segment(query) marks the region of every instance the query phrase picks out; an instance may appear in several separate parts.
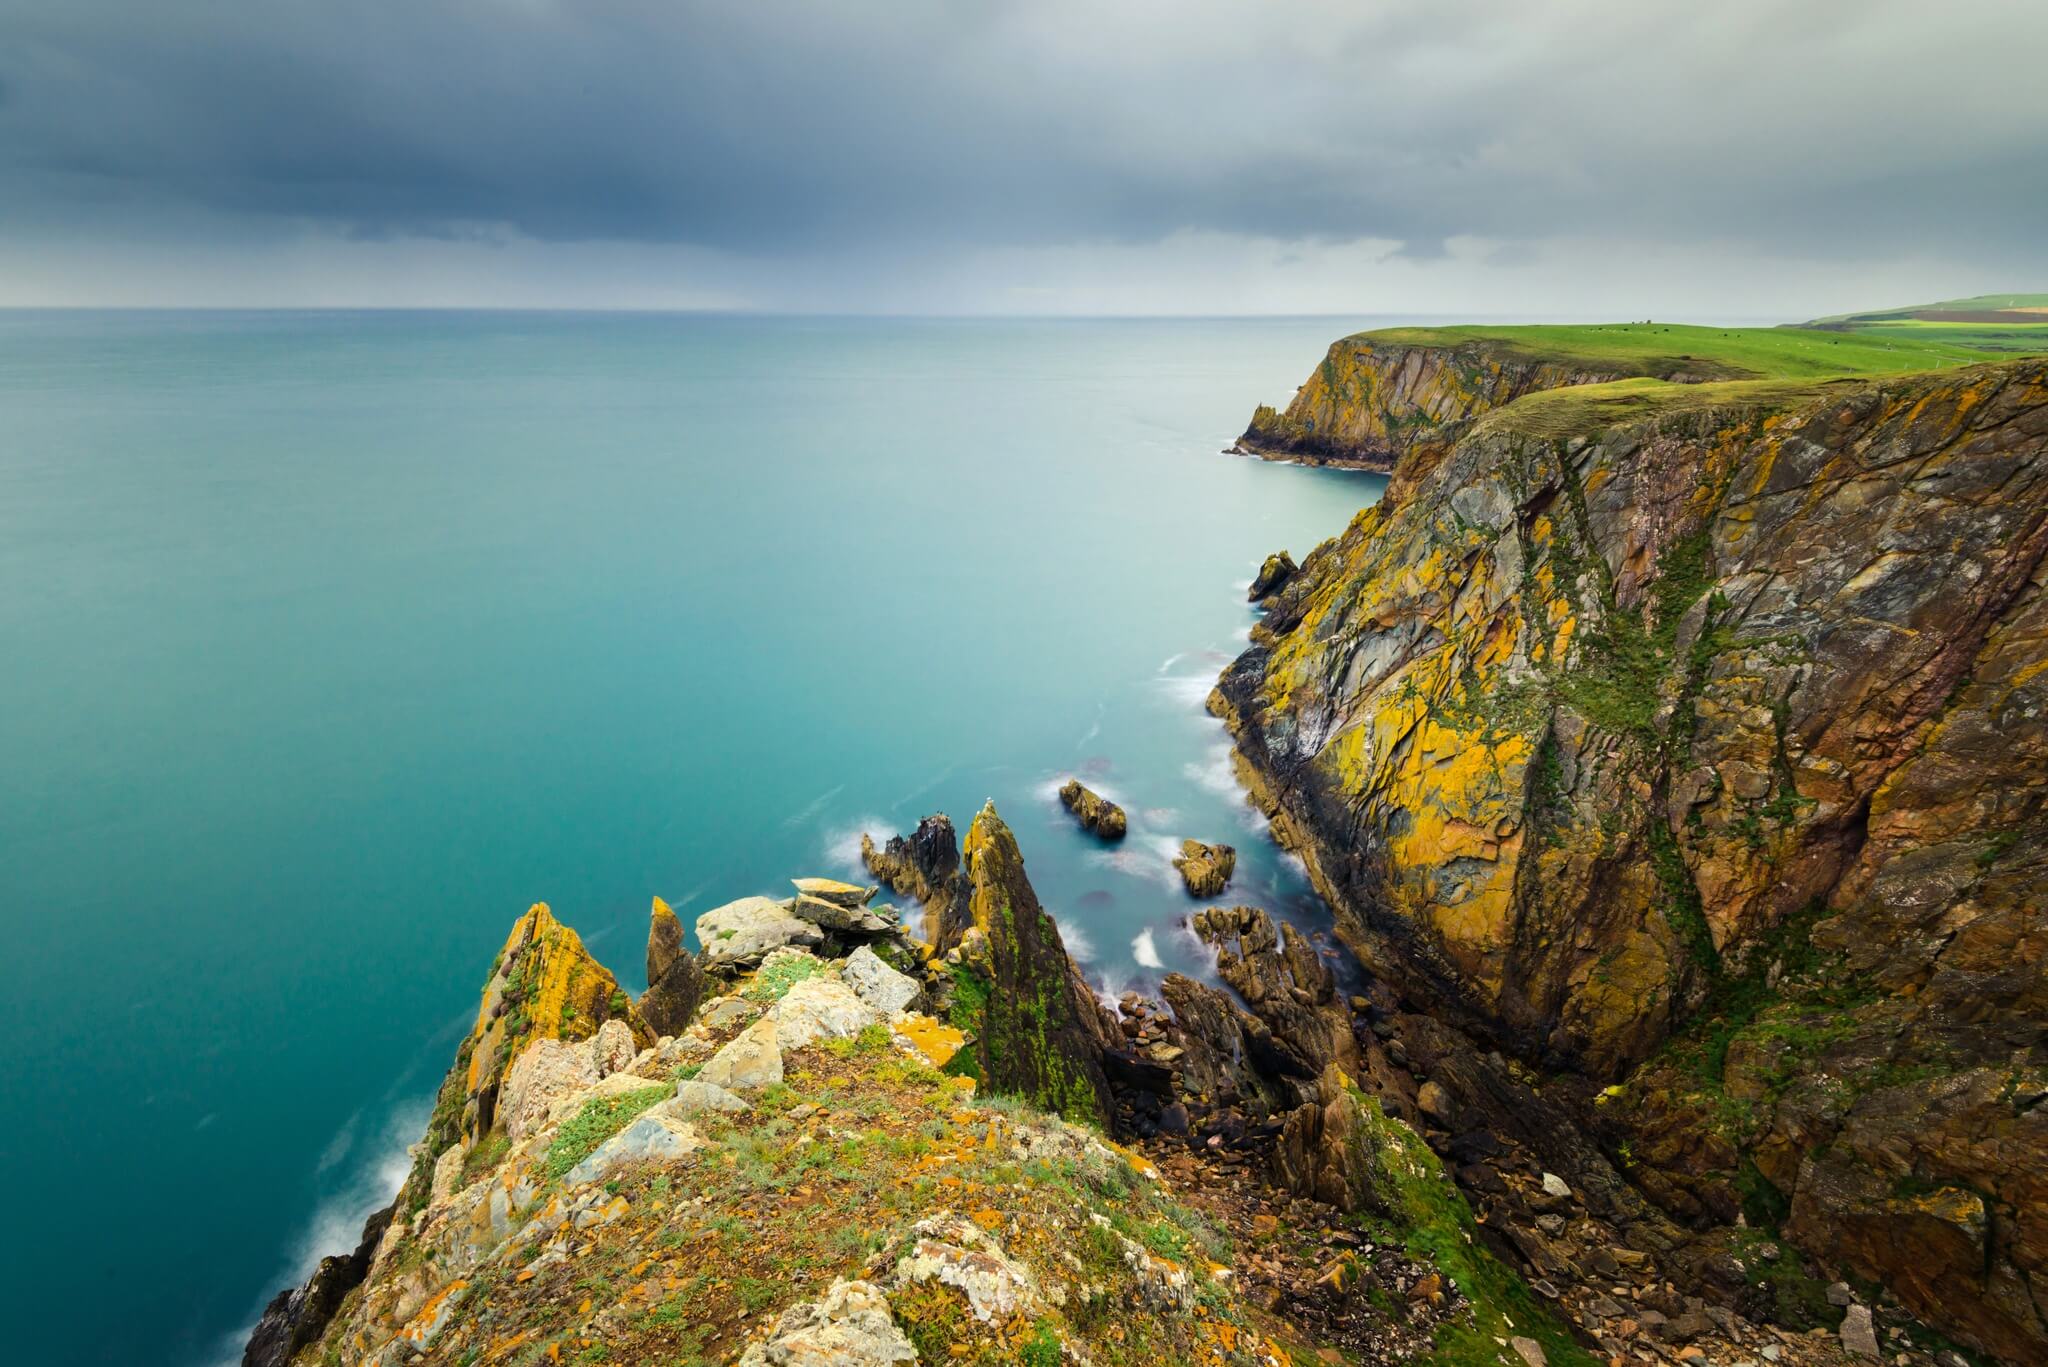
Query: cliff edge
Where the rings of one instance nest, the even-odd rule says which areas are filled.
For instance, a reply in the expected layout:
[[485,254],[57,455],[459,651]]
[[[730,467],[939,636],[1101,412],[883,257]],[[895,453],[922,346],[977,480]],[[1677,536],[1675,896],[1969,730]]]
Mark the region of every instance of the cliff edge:
[[[1959,1341],[2014,1362],[2048,1359],[2048,910],[2048,566],[2048,362],[2033,360],[1906,377],[1674,383],[1505,366],[1346,339],[1282,421],[1263,413],[1252,427],[1398,457],[1392,496],[1302,561],[1211,698],[1236,737],[1242,773],[1338,914],[1340,931],[1389,991],[1390,1020],[1425,1010],[1526,1067],[1631,1194],[1728,1252],[1771,1230],[1850,1276],[1879,1282]],[[1448,1108],[1498,1116],[1500,1068],[1447,1066],[1468,1055],[1440,1039]]]

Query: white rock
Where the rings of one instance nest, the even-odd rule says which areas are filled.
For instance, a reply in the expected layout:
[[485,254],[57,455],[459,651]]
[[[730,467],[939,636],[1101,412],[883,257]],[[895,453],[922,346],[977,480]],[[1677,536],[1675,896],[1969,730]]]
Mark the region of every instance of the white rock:
[[891,967],[870,947],[863,945],[845,961],[842,970],[843,979],[862,1000],[885,1017],[892,1017],[912,1007],[922,995],[917,981]]
[[514,1143],[545,1125],[551,1108],[562,1099],[599,1081],[591,1050],[583,1043],[544,1038],[533,1041],[512,1064],[501,1089],[497,1117]]
[[820,1038],[844,1038],[856,1035],[869,1026],[880,1023],[880,1014],[844,982],[828,975],[803,979],[792,986],[773,1010],[781,1048],[801,1048]]
[[470,1147],[464,1142],[458,1141],[441,1153],[434,1165],[430,1190],[430,1205],[443,1205],[456,1191],[463,1165]]
[[753,1090],[779,1083],[783,1076],[783,1064],[776,1019],[771,1016],[758,1021],[719,1050],[704,1066],[696,1079],[729,1090]]
[[701,947],[700,963],[708,970],[752,965],[759,962],[769,951],[787,944],[814,945],[823,942],[824,934],[818,926],[793,915],[780,903],[759,896],[740,899],[703,913],[696,920],[696,934]]
[[566,1186],[575,1186],[600,1180],[625,1163],[637,1161],[673,1161],[681,1159],[703,1146],[703,1141],[689,1124],[678,1117],[651,1111],[640,1116],[569,1171],[563,1179]]
[[1009,1258],[998,1243],[976,1225],[952,1216],[939,1216],[919,1222],[913,1227],[910,1248],[895,1263],[895,1276],[898,1286],[933,1281],[961,1290],[976,1318],[984,1323],[1005,1321],[1018,1314],[1036,1314],[1040,1301],[1036,1281],[1029,1269]]
[[1571,1197],[1572,1193],[1567,1183],[1555,1174],[1545,1171],[1541,1177],[1543,1191],[1548,1195],[1555,1198],[1566,1199]]
[[918,1362],[918,1354],[894,1321],[884,1292],[869,1282],[836,1280],[822,1299],[792,1307],[780,1316],[766,1341],[750,1346],[739,1360],[739,1367],[890,1367],[894,1364]]
[[1543,1348],[1536,1340],[1517,1335],[1510,1340],[1511,1347],[1528,1367],[1547,1367],[1547,1360]]
[[1880,1355],[1871,1313],[1868,1307],[1853,1303],[1848,1309],[1840,1326],[1839,1335],[1843,1348],[1848,1352],[1875,1359]]
[[602,1077],[628,1069],[635,1058],[635,1046],[630,1028],[623,1020],[611,1019],[601,1025],[589,1044],[598,1076]]
[[741,1112],[751,1109],[747,1102],[726,1088],[697,1078],[678,1083],[675,1097],[656,1108],[678,1116],[688,1116],[706,1111]]
[[697,1023],[710,1030],[720,1030],[745,1021],[755,1014],[755,1006],[742,998],[733,996],[719,999],[701,1011]]

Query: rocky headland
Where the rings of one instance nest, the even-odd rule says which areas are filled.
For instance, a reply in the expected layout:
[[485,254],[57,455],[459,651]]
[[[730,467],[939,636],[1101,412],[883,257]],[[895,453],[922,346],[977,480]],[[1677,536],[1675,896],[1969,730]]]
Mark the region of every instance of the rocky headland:
[[[2048,363],[2036,360],[1863,381],[1613,386],[1568,373],[1480,369],[1457,347],[1435,357],[1352,342],[1340,345],[1290,411],[1319,434],[1372,444],[1398,432],[1400,462],[1387,498],[1311,555],[1278,594],[1211,700],[1236,737],[1242,773],[1284,843],[1304,857],[1347,942],[1373,974],[1373,1027],[1433,1088],[1425,1123],[1448,1153],[1524,1145],[1585,1198],[1598,1240],[1544,1218],[1512,1229],[1529,1268],[1551,1278],[1585,1279],[1614,1248],[1644,1249],[1725,1304],[1771,1318],[1862,1326],[1857,1300],[1885,1289],[1957,1345],[2013,1362],[2048,1361],[2048,1082],[2043,790],[2048,788]],[[1795,1249],[1812,1259],[1805,1276],[1851,1283],[1830,1300],[1787,1289]]]
[[[993,805],[960,832],[943,813],[862,852],[872,879],[922,907],[922,937],[866,885],[797,877],[790,897],[743,897],[684,920],[654,900],[643,994],[633,998],[544,905],[521,917],[496,958],[396,1202],[264,1315],[244,1360],[256,1367],[414,1363],[1107,1364],[1906,1364],[2047,1360],[2048,1162],[2043,788],[2048,786],[2048,361],[1869,379],[1743,380],[1684,356],[1588,367],[1347,338],[1277,430],[1396,464],[1387,497],[1306,557],[1269,559],[1251,594],[1263,617],[1211,698],[1278,840],[1303,857],[1356,967],[1263,908],[1225,901],[1235,851],[1190,841],[1178,862],[1217,973],[1101,1001],[1070,957]],[[1102,838],[1113,806],[1078,785],[1066,805]]]

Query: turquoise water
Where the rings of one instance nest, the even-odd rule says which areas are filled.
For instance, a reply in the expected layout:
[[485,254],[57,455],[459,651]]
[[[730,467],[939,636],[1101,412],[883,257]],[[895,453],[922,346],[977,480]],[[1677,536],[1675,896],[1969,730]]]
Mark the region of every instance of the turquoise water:
[[[1189,908],[1164,859],[1181,835],[1232,841],[1243,850],[1234,897],[1318,918],[1301,878],[1259,840],[1200,700],[1251,622],[1243,586],[1268,550],[1306,551],[1379,493],[1376,477],[1261,464],[1218,454],[1258,402],[1283,399],[1351,319],[1197,322],[872,322],[630,316],[402,314],[0,314],[0,1020],[7,1041],[0,1151],[13,1185],[8,1335],[24,1362],[218,1362],[276,1287],[343,1245],[391,1186],[505,929],[533,900],[548,900],[637,991],[650,896],[690,913],[806,873],[852,874],[858,831],[905,829],[933,809],[965,819],[991,796],[1018,832],[1034,882],[1105,989],[1207,967],[1175,923]],[[1131,808],[1132,837],[1113,854],[1078,832],[1050,796],[1075,771]]]

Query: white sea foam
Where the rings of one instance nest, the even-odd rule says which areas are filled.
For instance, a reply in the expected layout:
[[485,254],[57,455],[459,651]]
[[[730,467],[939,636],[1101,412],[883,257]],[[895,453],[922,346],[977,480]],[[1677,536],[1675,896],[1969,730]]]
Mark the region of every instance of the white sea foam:
[[1201,787],[1225,796],[1239,796],[1243,791],[1238,781],[1233,764],[1231,746],[1228,742],[1210,747],[1203,761],[1186,763],[1183,767],[1184,776]]
[[1137,963],[1143,967],[1154,970],[1162,970],[1165,966],[1158,950],[1153,931],[1148,927],[1132,940],[1132,952]]
[[1156,685],[1175,704],[1193,710],[1202,710],[1206,705],[1207,699],[1215,684],[1215,675],[1207,673],[1196,674],[1166,675],[1156,680]]
[[[433,1101],[424,1096],[397,1103],[387,1117],[374,1142],[340,1184],[320,1201],[292,1248],[287,1261],[262,1290],[263,1303],[284,1285],[302,1285],[324,1256],[354,1251],[361,1238],[363,1226],[370,1215],[393,1200],[411,1167],[410,1145],[424,1132]],[[241,1362],[243,1350],[256,1322],[254,1314],[248,1322],[223,1334],[208,1354],[221,1367],[233,1367]],[[362,1113],[353,1113],[325,1148],[318,1172],[330,1171],[340,1160],[328,1161],[329,1155],[345,1154],[354,1147]]]
[[1069,956],[1078,963],[1092,962],[1097,955],[1092,939],[1083,927],[1071,918],[1055,916],[1054,920]]
[[1218,976],[1217,969],[1220,952],[1217,947],[1203,940],[1184,917],[1175,924],[1174,931],[1176,939],[1187,953],[1203,966],[1197,976],[1213,980]]
[[857,819],[851,826],[829,828],[823,841],[823,854],[830,871],[850,875],[850,881],[859,881],[867,875],[861,852],[861,842],[864,835],[870,837],[877,846],[884,844],[892,833],[890,823],[878,816],[868,816]]

